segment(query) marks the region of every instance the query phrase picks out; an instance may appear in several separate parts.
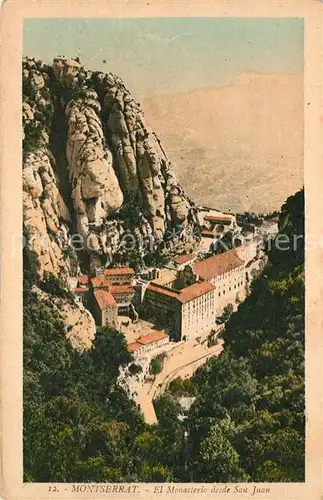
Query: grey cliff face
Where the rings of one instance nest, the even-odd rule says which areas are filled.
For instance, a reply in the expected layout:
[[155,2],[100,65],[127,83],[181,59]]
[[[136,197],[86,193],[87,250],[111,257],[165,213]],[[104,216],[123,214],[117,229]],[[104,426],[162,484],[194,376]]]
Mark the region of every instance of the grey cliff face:
[[37,254],[40,265],[40,273],[47,271],[72,276],[78,269],[80,258],[71,247],[70,237],[76,232],[86,243],[82,253],[82,265],[86,265],[88,270],[93,270],[95,266],[123,263],[142,265],[148,252],[140,245],[129,255],[122,245],[122,239],[125,233],[130,233],[136,238],[152,239],[155,250],[162,241],[161,252],[166,256],[194,249],[199,238],[198,225],[195,206],[186,196],[174,175],[171,165],[156,135],[148,128],[141,107],[130,94],[121,79],[111,74],[87,72],[78,61],[57,56],[51,67],[29,58],[23,59],[23,82],[24,98],[23,107],[24,141],[23,187],[24,191],[24,221],[29,237],[30,245]]

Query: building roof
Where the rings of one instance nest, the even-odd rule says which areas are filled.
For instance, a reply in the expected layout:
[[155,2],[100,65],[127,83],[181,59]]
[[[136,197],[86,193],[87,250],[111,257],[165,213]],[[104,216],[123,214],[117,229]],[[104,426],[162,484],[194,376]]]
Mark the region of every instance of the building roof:
[[87,287],[76,287],[71,289],[73,290],[71,291],[76,292],[88,292],[89,290],[89,288]]
[[191,261],[197,257],[197,255],[193,253],[189,254],[182,255],[174,259],[174,262],[179,265],[184,264]]
[[78,284],[87,284],[89,283],[89,279],[88,276],[78,276],[77,279]]
[[105,269],[104,271],[104,275],[108,276],[125,275],[133,275],[135,274],[134,269],[133,269],[129,267],[123,267],[119,268],[113,268]]
[[214,231],[206,230],[202,230],[201,235],[204,237],[209,237],[213,238],[215,237],[217,233]]
[[135,291],[134,287],[130,285],[113,285],[115,286],[110,286],[109,289],[112,294],[125,293],[134,293]]
[[165,286],[175,280],[177,276],[177,271],[174,269],[164,268],[160,270],[158,278],[154,279],[153,283],[160,285],[165,285]]
[[143,335],[138,338],[136,342],[142,345],[147,345],[160,340],[168,338],[168,335],[163,331],[152,331],[147,334]]
[[93,292],[98,305],[101,310],[103,310],[107,308],[108,307],[117,307],[116,302],[114,298],[111,293],[105,290],[100,289]]
[[147,288],[147,289],[173,298],[177,300],[182,304],[188,302],[205,294],[215,289],[214,285],[206,281],[207,282],[202,282],[196,283],[185,288],[181,290],[174,291],[153,283],[150,283]]
[[214,222],[224,224],[230,224],[232,221],[232,217],[223,215],[206,215],[204,218],[205,221]]
[[94,288],[99,287],[109,287],[109,282],[105,276],[101,275],[102,276],[98,276],[91,278],[91,283]]
[[142,344],[140,344],[137,342],[133,342],[129,344],[128,343],[127,349],[128,347],[128,350],[132,352],[137,350],[141,348],[142,346]]
[[219,254],[215,255],[197,263],[195,263],[193,267],[198,276],[204,280],[209,280],[219,275],[223,274],[243,265],[244,261],[238,257],[236,250],[237,249],[233,249],[226,252]]
[[151,283],[147,286],[147,290],[153,291],[159,293],[169,296],[169,297],[178,298],[179,292],[177,291],[173,291],[162,286],[162,285],[155,283]]
[[215,290],[215,286],[211,283],[204,281],[205,282],[196,283],[189,286],[181,290],[178,299],[181,303],[186,303],[214,290]]

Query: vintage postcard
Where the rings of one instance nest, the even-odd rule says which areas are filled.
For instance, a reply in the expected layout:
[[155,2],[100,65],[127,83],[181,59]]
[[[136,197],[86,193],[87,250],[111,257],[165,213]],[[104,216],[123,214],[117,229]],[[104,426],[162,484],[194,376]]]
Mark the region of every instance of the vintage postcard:
[[322,3],[318,1],[193,2],[5,1],[2,7],[1,101],[1,490],[3,499],[191,498],[320,499],[322,491],[322,73]]

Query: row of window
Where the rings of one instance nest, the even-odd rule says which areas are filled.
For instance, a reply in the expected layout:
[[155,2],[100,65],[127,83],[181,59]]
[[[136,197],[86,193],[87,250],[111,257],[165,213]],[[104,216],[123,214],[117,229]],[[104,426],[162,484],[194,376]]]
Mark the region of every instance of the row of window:
[[192,308],[187,310],[186,313],[189,317],[191,315],[197,315],[195,314],[199,313],[206,311],[209,311],[214,305],[213,301],[212,303],[210,302],[211,303],[201,305],[197,305]]
[[213,295],[212,298],[209,292],[201,297],[193,301],[188,302],[187,307],[188,310],[193,309],[200,305],[204,305],[211,302],[213,299]]
[[[237,284],[237,285],[235,284],[233,288],[235,289],[240,286],[242,286],[243,282],[242,281]],[[223,290],[221,294],[221,291],[218,292],[218,296],[224,295],[226,294],[226,290]],[[232,291],[232,287],[229,287],[228,290],[228,292],[231,292]]]
[[108,280],[111,284],[112,286],[127,285],[132,285],[132,280],[127,278],[123,278],[117,279],[119,278],[113,278],[113,280]]
[[[188,328],[188,329],[192,327],[201,326],[203,325],[204,318],[200,318],[198,320],[185,322],[184,320],[182,327],[184,328],[182,329]],[[214,320],[214,314],[212,317],[208,317],[204,319],[210,320],[209,321],[211,325],[212,324]]]
[[183,326],[187,325],[190,326],[193,324],[199,323],[202,320],[209,318],[213,318],[214,316],[214,310],[209,311],[211,312],[205,313],[202,311],[197,311],[196,314],[187,317],[183,319]]
[[237,274],[242,272],[242,268],[239,267],[227,272],[223,274],[217,276],[216,279],[217,280],[222,280],[227,279],[228,276],[233,276],[231,275]]

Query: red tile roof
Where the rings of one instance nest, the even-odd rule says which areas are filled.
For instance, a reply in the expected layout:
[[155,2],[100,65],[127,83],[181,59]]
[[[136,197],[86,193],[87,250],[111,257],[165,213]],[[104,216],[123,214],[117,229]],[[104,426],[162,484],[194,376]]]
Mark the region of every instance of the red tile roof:
[[132,352],[137,350],[141,348],[142,346],[143,345],[136,342],[131,342],[133,343],[128,344],[127,349],[128,347],[128,350]]
[[174,259],[174,261],[175,263],[180,265],[190,261],[196,258],[196,254],[192,253],[190,254],[188,254],[182,255]]
[[105,276],[97,276],[92,278],[91,279],[92,286],[95,288],[98,287],[109,287],[109,282]]
[[74,292],[88,292],[89,290],[89,288],[85,287],[76,287],[71,290]]
[[89,280],[88,276],[78,276],[77,279],[78,283],[81,284],[88,284]]
[[178,298],[179,292],[173,291],[155,283],[151,283],[147,286],[147,290],[163,294],[169,296],[169,297]]
[[205,282],[200,282],[189,286],[179,291],[173,291],[164,287],[151,283],[148,285],[147,289],[161,294],[166,295],[175,299],[182,303],[186,303],[215,289],[215,288],[211,283]]
[[94,295],[98,305],[101,310],[103,310],[107,308],[108,307],[117,307],[116,302],[112,294],[105,290],[100,289],[102,290],[98,290],[94,291]]
[[209,280],[213,278],[229,271],[243,265],[244,261],[239,258],[236,252],[236,248],[228,251],[221,254],[217,254],[202,261],[194,264],[194,272],[198,274],[198,276],[204,280]]
[[135,291],[134,287],[130,285],[113,285],[115,286],[110,286],[109,289],[112,294],[125,293],[134,293]]
[[229,216],[222,216],[206,215],[204,218],[205,221],[216,222],[216,223],[225,224],[230,224],[232,220],[233,219]]
[[143,335],[138,338],[136,342],[142,345],[145,345],[150,344],[157,341],[168,338],[168,335],[163,331],[151,331],[150,333]]
[[212,237],[212,238],[216,236],[217,233],[215,231],[203,230],[201,233],[202,236],[207,237]]
[[114,268],[106,269],[104,270],[104,274],[108,276],[121,275],[134,275],[135,273],[133,269],[128,267],[122,267],[120,268]]
[[214,290],[216,290],[215,289],[214,285],[206,281],[205,282],[197,283],[191,285],[181,290],[180,294],[179,294],[178,298],[181,303],[186,303]]

